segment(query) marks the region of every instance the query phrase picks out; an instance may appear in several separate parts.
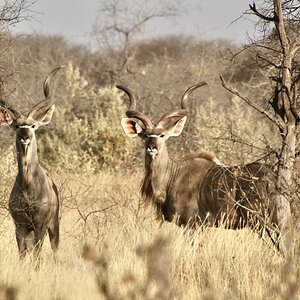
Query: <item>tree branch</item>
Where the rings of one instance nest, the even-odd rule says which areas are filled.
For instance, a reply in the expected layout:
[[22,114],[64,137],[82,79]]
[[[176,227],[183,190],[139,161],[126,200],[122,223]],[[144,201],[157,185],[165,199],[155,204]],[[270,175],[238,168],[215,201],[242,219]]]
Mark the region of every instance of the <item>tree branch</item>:
[[281,120],[275,117],[271,114],[262,108],[251,100],[241,95],[239,92],[232,88],[227,86],[223,77],[220,74],[221,83],[222,81],[222,86],[227,90],[233,94],[237,96],[244,101],[250,106],[260,113],[267,117],[268,119],[274,123],[281,129],[283,129],[285,125],[285,123]]
[[[277,69],[281,68],[280,67],[280,64],[277,64],[266,57],[261,55],[260,53],[257,53],[257,58],[258,58],[266,63],[265,67],[266,66],[272,66],[276,68]],[[258,61],[257,62],[258,64]]]
[[[300,119],[300,115],[299,114],[295,103],[295,99],[292,100],[290,96],[290,91],[287,90],[286,92],[290,105],[291,111],[295,119],[297,125],[298,124],[299,124]],[[292,98],[295,98],[295,94],[294,97]]]
[[3,4],[1,2],[0,9],[0,31],[7,27],[8,26],[18,23],[29,18],[29,19],[32,18],[28,15],[30,6],[34,4],[36,0],[15,0],[8,2],[10,1],[5,0]]
[[258,11],[256,8],[256,6],[254,2],[253,1],[253,5],[249,4],[250,9],[254,12],[254,14],[263,19],[264,20],[268,21],[273,22],[276,20],[275,16],[271,17],[266,16],[262,14],[259,12]]

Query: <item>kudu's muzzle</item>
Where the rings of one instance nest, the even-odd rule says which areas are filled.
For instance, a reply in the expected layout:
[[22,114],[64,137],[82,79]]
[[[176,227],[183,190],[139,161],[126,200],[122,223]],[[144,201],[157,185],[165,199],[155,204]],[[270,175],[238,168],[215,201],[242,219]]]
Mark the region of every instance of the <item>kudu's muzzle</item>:
[[31,140],[29,130],[28,128],[21,128],[17,135],[18,139],[23,146],[28,146],[30,144]]
[[149,143],[148,141],[146,151],[147,153],[151,158],[153,160],[155,159],[158,153],[157,138],[155,137],[149,137]]

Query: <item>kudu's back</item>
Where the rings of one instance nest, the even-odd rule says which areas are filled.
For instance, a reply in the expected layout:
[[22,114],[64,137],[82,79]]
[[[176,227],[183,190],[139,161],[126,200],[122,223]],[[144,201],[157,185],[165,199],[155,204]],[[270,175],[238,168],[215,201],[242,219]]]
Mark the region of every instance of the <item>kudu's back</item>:
[[221,225],[231,228],[239,228],[249,226],[277,224],[275,208],[275,174],[269,166],[256,162],[242,166],[232,166],[228,167],[224,166],[216,165],[209,169],[204,177],[200,187],[198,200],[199,214],[201,221],[213,226],[217,226]]

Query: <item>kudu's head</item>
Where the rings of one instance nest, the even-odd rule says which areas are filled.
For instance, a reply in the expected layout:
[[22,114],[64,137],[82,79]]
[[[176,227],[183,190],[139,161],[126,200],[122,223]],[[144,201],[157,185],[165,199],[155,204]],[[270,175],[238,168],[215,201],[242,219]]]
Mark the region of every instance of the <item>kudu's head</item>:
[[48,124],[51,120],[54,110],[55,106],[51,100],[51,98],[49,95],[49,85],[50,81],[57,71],[65,66],[59,66],[50,73],[46,78],[43,85],[43,90],[45,98],[41,101],[40,101],[31,108],[27,114],[22,114],[11,105],[0,99],[0,125],[9,125],[16,133],[16,141],[18,149],[26,152],[26,150],[32,142],[35,142],[35,131],[39,126]]
[[[179,136],[183,129],[187,119],[188,109],[188,100],[190,95],[194,90],[207,84],[208,83],[202,82],[188,88],[183,95],[181,102],[181,109],[173,110],[163,115],[159,120],[155,126],[146,115],[136,110],[137,97],[133,91],[128,88],[118,85],[116,87],[122,90],[129,96],[130,104],[126,114],[128,118],[122,118],[121,124],[124,131],[129,137],[140,137],[145,141],[146,163],[155,160],[163,151],[166,140],[172,136]],[[141,127],[139,124],[136,120],[141,121]]]

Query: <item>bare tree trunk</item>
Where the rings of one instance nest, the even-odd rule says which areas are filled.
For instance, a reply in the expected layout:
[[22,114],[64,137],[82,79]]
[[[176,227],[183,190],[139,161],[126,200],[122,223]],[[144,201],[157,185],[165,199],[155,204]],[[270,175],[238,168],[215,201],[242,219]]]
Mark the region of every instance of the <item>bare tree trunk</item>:
[[293,251],[292,242],[293,238],[292,234],[293,230],[293,225],[290,205],[292,197],[291,193],[293,180],[292,177],[292,173],[295,160],[295,144],[296,138],[295,134],[296,120],[295,114],[293,112],[291,98],[291,77],[292,59],[289,41],[286,34],[282,8],[282,4],[281,0],[273,0],[274,10],[274,22],[278,35],[282,51],[282,64],[280,69],[281,71],[281,90],[279,94],[279,104],[285,113],[284,119],[285,125],[281,133],[282,141],[282,145],[279,160],[277,174],[277,180],[276,184],[277,192],[276,200],[277,204],[277,216],[279,221],[281,237],[280,242],[280,249],[283,254],[288,255],[292,255]]
[[293,182],[292,176],[292,172],[295,159],[295,125],[287,125],[285,134],[282,137],[282,146],[279,160],[278,164],[276,185],[277,193],[276,198],[277,216],[279,223],[280,237],[279,248],[281,253],[285,256],[293,256],[294,249],[293,244],[293,221],[291,211],[291,202],[292,196],[291,194]]

